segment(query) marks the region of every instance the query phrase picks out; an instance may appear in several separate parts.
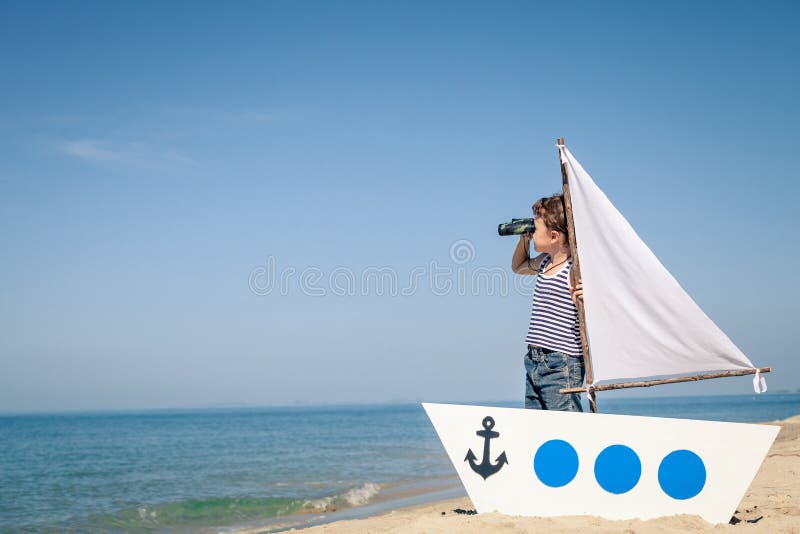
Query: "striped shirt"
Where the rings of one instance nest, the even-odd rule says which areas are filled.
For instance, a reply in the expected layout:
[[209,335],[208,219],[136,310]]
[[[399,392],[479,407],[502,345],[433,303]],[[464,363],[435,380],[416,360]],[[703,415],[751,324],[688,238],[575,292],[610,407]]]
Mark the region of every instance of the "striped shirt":
[[569,277],[572,266],[571,258],[555,275],[545,277],[543,273],[553,259],[548,255],[540,266],[534,290],[531,319],[525,343],[561,352],[570,356],[579,357],[583,356],[577,309],[572,300],[569,287]]

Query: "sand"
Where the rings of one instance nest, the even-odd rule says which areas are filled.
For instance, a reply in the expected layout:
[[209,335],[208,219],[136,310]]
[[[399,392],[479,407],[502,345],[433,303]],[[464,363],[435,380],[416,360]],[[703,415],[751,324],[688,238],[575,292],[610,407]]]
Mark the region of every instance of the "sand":
[[399,533],[523,533],[527,532],[570,533],[580,530],[587,532],[620,533],[738,532],[800,532],[800,415],[788,419],[767,424],[781,425],[782,429],[756,476],[737,509],[731,524],[714,526],[697,516],[674,516],[648,520],[611,521],[591,516],[579,516],[547,518],[509,516],[493,513],[475,515],[462,512],[475,509],[467,497],[391,511],[387,513],[363,519],[337,521],[301,530],[304,534]]

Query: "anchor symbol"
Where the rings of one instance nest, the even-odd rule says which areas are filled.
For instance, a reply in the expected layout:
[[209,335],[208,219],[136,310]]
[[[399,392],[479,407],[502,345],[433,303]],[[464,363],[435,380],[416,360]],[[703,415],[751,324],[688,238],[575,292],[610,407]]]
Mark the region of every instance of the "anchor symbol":
[[505,451],[496,459],[496,463],[492,464],[490,460],[490,440],[499,436],[500,433],[492,430],[495,424],[494,419],[490,416],[486,416],[482,422],[483,430],[476,431],[476,434],[484,438],[483,458],[480,464],[476,463],[476,457],[470,448],[464,461],[469,461],[472,470],[482,476],[484,480],[496,473],[501,469],[503,465],[508,463]]

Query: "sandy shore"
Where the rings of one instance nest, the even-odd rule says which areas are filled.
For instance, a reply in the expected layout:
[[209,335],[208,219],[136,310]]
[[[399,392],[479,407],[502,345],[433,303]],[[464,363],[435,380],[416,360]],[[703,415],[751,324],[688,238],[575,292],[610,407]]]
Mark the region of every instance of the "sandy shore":
[[467,498],[449,500],[402,509],[363,519],[340,521],[303,529],[303,534],[400,533],[473,533],[498,532],[502,533],[543,532],[571,533],[579,530],[608,533],[676,533],[689,531],[698,532],[800,532],[800,414],[784,421],[769,423],[780,425],[782,429],[754,480],[737,509],[733,525],[713,525],[696,516],[676,516],[645,521],[610,521],[590,516],[546,518],[507,516],[494,513],[473,515],[462,512],[474,510],[471,501]]

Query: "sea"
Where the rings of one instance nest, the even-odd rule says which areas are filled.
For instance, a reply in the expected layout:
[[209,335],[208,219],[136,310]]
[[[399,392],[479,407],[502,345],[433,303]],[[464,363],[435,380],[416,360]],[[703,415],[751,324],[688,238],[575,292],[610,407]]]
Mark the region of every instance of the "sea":
[[[420,403],[378,405],[216,408],[105,412],[14,414],[0,415],[0,532],[272,532],[346,518],[361,517],[398,507],[465,495],[453,468]],[[603,413],[742,422],[763,422],[783,419],[800,414],[800,393],[770,393],[759,395],[602,399]],[[521,407],[519,402],[490,402],[492,406]]]

